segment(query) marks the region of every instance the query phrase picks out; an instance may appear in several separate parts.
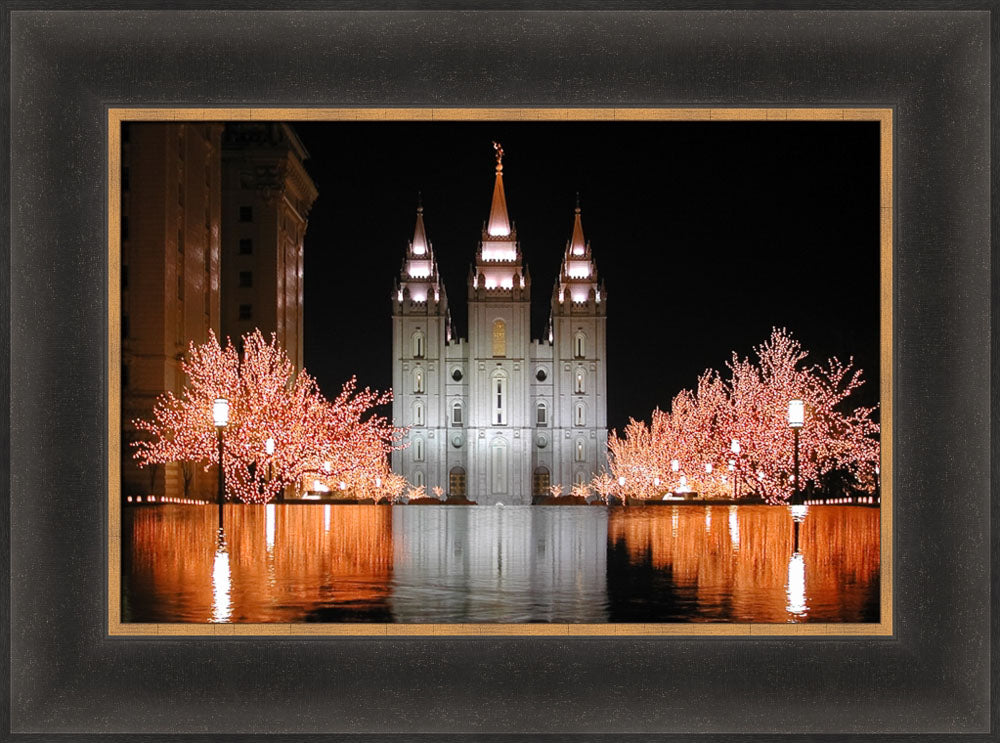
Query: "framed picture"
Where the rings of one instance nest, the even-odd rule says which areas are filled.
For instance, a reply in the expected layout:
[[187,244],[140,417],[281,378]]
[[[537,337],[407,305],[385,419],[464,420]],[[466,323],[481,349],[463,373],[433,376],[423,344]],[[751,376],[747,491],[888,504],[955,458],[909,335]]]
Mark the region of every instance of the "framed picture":
[[[121,472],[109,489],[110,551],[109,632],[115,634],[217,633],[225,623],[241,634],[320,633],[483,634],[891,634],[892,477],[891,442],[892,121],[890,109],[417,109],[244,110],[112,109],[109,113],[109,299],[109,368],[122,369],[109,411],[110,469]],[[554,232],[549,201],[569,176],[593,195],[596,213],[585,232],[579,194],[564,188],[564,236]],[[800,327],[830,349],[828,361],[811,357],[790,327]],[[821,323],[812,308],[841,304],[845,285],[853,286],[851,300]],[[478,143],[485,176],[478,204],[472,164]],[[481,205],[484,227],[463,231],[461,215],[475,214]],[[804,254],[840,254],[812,273]],[[807,248],[801,236],[816,223],[829,225]],[[393,396],[356,391],[370,379]],[[462,235],[480,238],[473,254],[462,252]],[[606,281],[629,288],[611,304]],[[397,279],[386,309],[386,276]],[[716,358],[726,367],[697,375]],[[729,217],[714,229],[720,203]],[[212,421],[221,403],[227,420]]]
[[[989,351],[989,14],[984,12],[399,11],[297,11],[257,11],[19,10],[8,15],[11,42],[10,381],[10,734],[349,734],[847,734],[982,733],[991,729],[989,416],[984,413]],[[817,361],[854,354],[874,385],[881,452],[850,470],[859,489],[817,487],[816,401],[781,390],[780,463],[748,458],[756,427],[725,435],[733,455],[649,457],[638,443],[712,397],[697,384],[708,347],[732,409],[740,359],[802,336],[743,334],[792,300],[811,307],[794,316],[804,327],[844,328],[842,344],[819,339]],[[242,373],[252,371],[253,327],[272,333],[295,375],[304,365],[334,411],[347,359],[376,358],[352,374],[396,395],[382,431],[391,453],[382,471],[324,456],[300,470],[274,419],[254,430]],[[672,326],[638,300],[648,226],[623,226],[610,216],[639,201],[627,183],[657,184],[636,159],[664,168],[657,144],[672,151],[680,182],[656,191],[684,203],[752,149],[762,170],[741,175],[739,205],[700,206],[705,219],[767,218],[775,248],[801,267],[781,272],[758,255],[744,264],[754,289],[712,280],[733,275],[697,252],[714,225],[686,224],[653,201],[665,242],[688,252],[657,265]],[[124,415],[156,357],[139,345],[158,291],[182,314],[161,317],[161,387],[182,402],[204,329],[235,339],[232,395],[212,390],[196,458],[153,451],[180,438],[154,406]],[[786,172],[758,132],[809,132],[813,142],[777,140],[822,205],[858,203],[858,243],[836,248],[850,214],[833,225],[802,217],[810,195],[786,188],[792,207],[779,218],[758,200]],[[360,166],[346,178],[374,207],[349,206],[331,226],[310,211],[322,190],[340,192],[351,153]],[[310,316],[348,327],[373,348],[310,354]],[[324,317],[321,295],[370,280],[383,285],[381,318],[354,293],[355,319],[338,304]],[[464,136],[483,140],[471,184],[449,192]],[[521,614],[482,586],[535,582]],[[310,229],[356,247],[309,264]],[[685,571],[722,571],[692,584],[725,588],[684,603]],[[390,477],[404,477],[399,506],[334,503],[380,499]],[[281,139],[290,155],[279,165],[258,158],[260,141]],[[671,327],[687,350],[637,353],[644,325],[650,342],[669,345]],[[512,539],[520,514],[553,514],[524,540]],[[623,357],[660,370],[625,382]],[[562,242],[550,254],[524,235],[548,230]],[[761,243],[759,226],[734,224],[721,232]],[[731,343],[692,342],[699,321]],[[456,565],[471,565],[464,587],[446,584]],[[593,166],[545,182],[564,162]],[[147,230],[163,249],[150,273]],[[138,476],[127,469],[129,456],[150,451]],[[621,342],[601,335],[618,311]],[[310,265],[329,277],[310,295]],[[439,173],[424,172],[425,149],[436,152]],[[810,594],[810,573],[836,587]],[[846,132],[862,132],[858,151],[843,144]],[[593,183],[616,175],[623,184],[601,190]],[[351,259],[366,280],[344,280]],[[419,544],[424,534],[444,535],[444,545]],[[283,302],[257,296],[280,285]],[[377,396],[357,416],[370,424]],[[280,256],[280,278],[261,268]],[[869,180],[850,177],[852,156]]]

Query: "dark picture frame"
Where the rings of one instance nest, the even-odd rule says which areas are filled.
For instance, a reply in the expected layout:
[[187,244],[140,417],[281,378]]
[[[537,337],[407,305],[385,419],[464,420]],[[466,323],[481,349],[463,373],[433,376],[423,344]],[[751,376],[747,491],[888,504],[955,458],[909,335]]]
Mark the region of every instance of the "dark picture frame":
[[[698,734],[712,739],[757,733],[887,735],[905,733],[987,735],[991,729],[992,548],[990,442],[997,401],[991,381],[990,141],[990,42],[998,36],[991,12],[703,11],[566,12],[344,11],[102,11],[50,6],[5,8],[10,43],[10,246],[5,379],[9,379],[10,507],[3,531],[9,556],[9,651],[4,730],[12,738],[65,732],[96,741],[114,733],[183,735],[199,740],[230,732],[247,739],[271,733],[319,740],[322,734],[456,734],[460,739],[495,734]],[[773,106],[891,108],[894,128],[893,454],[895,470],[893,635],[884,637],[236,637],[114,637],[107,633],[107,543],[107,445],[107,111],[126,106],[330,106],[346,107]]]

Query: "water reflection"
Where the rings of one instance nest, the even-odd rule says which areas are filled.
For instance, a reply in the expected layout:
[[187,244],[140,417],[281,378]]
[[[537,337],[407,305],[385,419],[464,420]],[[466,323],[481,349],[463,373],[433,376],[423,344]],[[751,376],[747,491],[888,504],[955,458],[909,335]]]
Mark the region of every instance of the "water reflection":
[[878,621],[879,517],[876,509],[841,507],[808,508],[669,506],[609,510],[598,507],[391,507],[272,504],[267,506],[226,506],[224,537],[217,535],[215,509],[173,505],[124,509],[123,620],[145,622],[548,622],[721,621],[727,622]]

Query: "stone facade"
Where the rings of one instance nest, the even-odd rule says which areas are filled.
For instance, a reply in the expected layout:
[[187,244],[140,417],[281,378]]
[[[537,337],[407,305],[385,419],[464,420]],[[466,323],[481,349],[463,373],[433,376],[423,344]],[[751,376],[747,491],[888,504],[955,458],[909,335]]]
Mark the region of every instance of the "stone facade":
[[502,150],[498,150],[492,203],[467,283],[468,340],[456,337],[448,308],[448,300],[419,207],[414,231],[393,296],[393,416],[396,424],[410,427],[406,448],[393,454],[393,469],[415,485],[440,486],[452,495],[465,495],[481,504],[526,504],[558,482],[567,493],[574,483],[587,481],[606,465],[606,294],[599,280],[589,244],[584,240],[580,207],[574,211],[572,231],[554,288],[547,338],[531,339],[530,306],[531,279],[507,208],[503,180]]

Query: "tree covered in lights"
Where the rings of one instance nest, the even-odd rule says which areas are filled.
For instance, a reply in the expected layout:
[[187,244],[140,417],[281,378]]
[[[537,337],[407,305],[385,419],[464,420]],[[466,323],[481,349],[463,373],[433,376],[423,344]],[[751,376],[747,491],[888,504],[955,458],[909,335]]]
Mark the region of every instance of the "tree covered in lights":
[[[787,422],[788,400],[801,399],[805,402],[805,424],[800,430],[800,483],[803,488],[845,478],[860,492],[875,491],[880,451],[876,407],[852,405],[851,397],[864,383],[862,370],[833,358],[822,364],[806,364],[808,354],[786,329],[773,329],[770,338],[755,349],[755,360],[733,354],[724,374],[711,370],[702,373],[693,390],[685,390],[674,397],[669,411],[654,410],[649,423],[631,419],[620,437],[614,431],[609,438],[609,462],[614,481],[625,477],[624,493],[640,497],[659,497],[664,492],[690,490],[709,498],[730,497],[734,492],[734,478],[738,478],[741,495],[755,494],[770,504],[786,502],[793,494],[793,433]],[[732,452],[732,441],[739,442],[739,454]]]
[[[207,342],[196,347],[192,342],[181,365],[187,381],[179,397],[168,391],[157,400],[151,420],[134,420],[137,429],[149,435],[133,442],[134,457],[142,467],[171,462],[199,463],[206,469],[218,463],[217,433],[212,421],[212,404],[217,397],[229,400],[229,421],[225,429],[223,464],[228,498],[248,503],[266,503],[290,486],[299,487],[303,482],[344,483],[357,490],[376,491],[376,483],[391,484],[387,455],[400,439],[400,431],[374,409],[391,401],[391,393],[377,393],[367,388],[358,390],[355,378],[348,381],[333,402],[325,399],[313,378],[304,370],[297,371],[273,335],[267,342],[258,329],[244,336],[242,355],[230,341],[223,347],[211,331]],[[273,439],[273,453],[268,454],[267,439]]]

